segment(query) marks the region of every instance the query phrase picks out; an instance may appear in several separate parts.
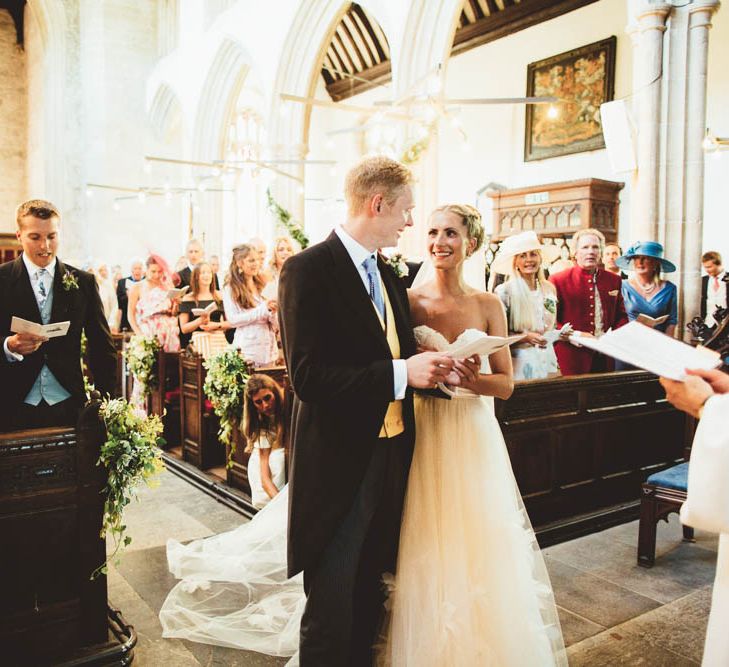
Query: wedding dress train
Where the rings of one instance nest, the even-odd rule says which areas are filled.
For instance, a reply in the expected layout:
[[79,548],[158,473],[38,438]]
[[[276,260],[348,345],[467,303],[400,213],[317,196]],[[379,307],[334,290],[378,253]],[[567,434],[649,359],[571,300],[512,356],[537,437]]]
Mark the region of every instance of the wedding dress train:
[[[383,639],[378,649],[378,663],[395,667],[453,667],[463,665],[523,667],[567,664],[561,632],[548,575],[514,478],[504,440],[494,413],[492,398],[473,395],[449,400],[416,395],[416,442],[403,517],[397,576],[384,577],[390,590]],[[227,533],[182,545],[170,539],[167,549],[171,573],[182,579],[170,593],[160,612],[165,637],[176,637],[282,656],[294,655],[298,648],[298,629],[305,602],[301,575],[286,580],[286,524],[288,496],[287,486],[249,523]],[[451,347],[440,333],[425,326],[415,329],[419,343],[442,351]],[[457,344],[482,334],[474,329],[460,335]],[[490,372],[486,360],[481,371]]]

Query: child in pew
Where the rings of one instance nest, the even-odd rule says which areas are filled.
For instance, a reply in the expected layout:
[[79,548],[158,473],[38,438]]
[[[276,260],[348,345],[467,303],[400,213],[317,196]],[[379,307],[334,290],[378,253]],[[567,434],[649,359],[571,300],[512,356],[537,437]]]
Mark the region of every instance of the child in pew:
[[248,477],[251,488],[252,503],[257,510],[265,507],[279,492],[285,484],[285,451],[284,396],[283,390],[277,382],[268,376],[260,374],[252,374],[248,379],[244,393],[244,406],[241,430],[247,441],[246,452],[251,454],[248,464]]

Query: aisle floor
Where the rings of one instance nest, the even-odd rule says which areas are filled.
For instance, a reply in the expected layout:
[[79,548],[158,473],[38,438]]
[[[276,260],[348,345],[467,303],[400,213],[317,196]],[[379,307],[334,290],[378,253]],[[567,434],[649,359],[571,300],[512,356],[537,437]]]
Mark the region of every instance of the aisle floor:
[[[571,666],[633,665],[677,667],[700,664],[716,559],[717,537],[697,531],[695,544],[681,542],[681,529],[675,514],[668,525],[659,524],[656,566],[650,570],[636,566],[637,521],[545,549],[545,555],[558,606]],[[133,541],[118,567],[111,568],[109,579],[109,598],[140,635],[134,664],[140,667],[174,666],[189,667],[264,667],[284,665],[285,659],[180,640],[163,639],[157,614],[166,595],[176,581],[166,568],[165,542],[170,537],[184,542],[238,527],[246,519],[167,471],[160,478],[160,487],[140,491],[140,501],[128,507],[126,519]]]

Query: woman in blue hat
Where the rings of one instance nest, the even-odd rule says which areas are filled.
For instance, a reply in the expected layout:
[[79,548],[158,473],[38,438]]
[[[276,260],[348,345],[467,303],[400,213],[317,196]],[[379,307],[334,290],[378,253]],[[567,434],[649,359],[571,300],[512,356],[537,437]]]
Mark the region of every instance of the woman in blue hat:
[[661,273],[670,273],[676,270],[675,265],[663,257],[664,249],[660,243],[652,241],[640,241],[635,243],[621,256],[615,262],[618,267],[629,272],[630,277],[622,282],[622,293],[627,314],[630,321],[638,319],[644,323],[673,337],[675,333],[677,321],[677,290],[674,284],[661,278]]

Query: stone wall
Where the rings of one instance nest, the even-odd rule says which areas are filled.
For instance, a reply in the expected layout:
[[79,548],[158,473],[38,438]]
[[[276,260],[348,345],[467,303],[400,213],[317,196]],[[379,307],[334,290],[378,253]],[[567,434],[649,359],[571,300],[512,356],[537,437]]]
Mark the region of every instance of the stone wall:
[[26,68],[26,58],[24,53],[16,44],[15,26],[8,12],[0,9],[0,232],[11,232],[15,230],[14,215],[15,206],[26,196],[25,177],[27,101]]

